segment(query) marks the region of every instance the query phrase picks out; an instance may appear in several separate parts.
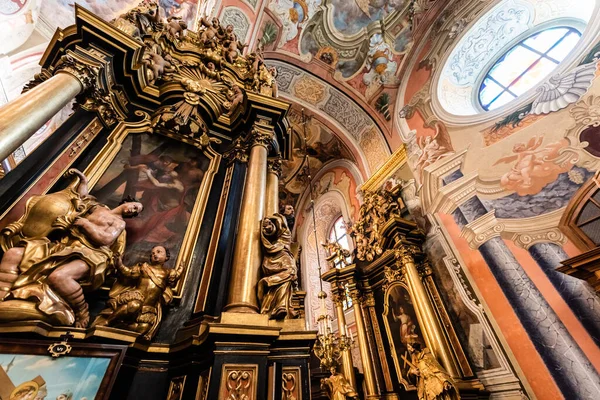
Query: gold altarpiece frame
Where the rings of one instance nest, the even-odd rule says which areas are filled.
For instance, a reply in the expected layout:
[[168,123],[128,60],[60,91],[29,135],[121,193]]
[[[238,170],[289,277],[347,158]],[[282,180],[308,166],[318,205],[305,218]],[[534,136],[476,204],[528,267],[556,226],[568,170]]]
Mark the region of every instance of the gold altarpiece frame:
[[[201,151],[209,160],[209,165],[203,177],[197,194],[183,239],[181,247],[173,263],[174,267],[183,265],[184,269],[183,275],[173,290],[174,298],[181,299],[192,261],[193,252],[199,236],[214,178],[218,171],[222,156],[209,145],[195,139],[164,130],[155,130],[151,135],[161,135],[194,147]],[[120,152],[124,142],[130,134],[150,132],[151,120],[147,113],[139,111],[135,114],[143,117],[142,121],[134,123],[120,122],[108,136],[107,143],[87,167],[84,172],[89,181],[89,191],[93,191],[94,187]]]

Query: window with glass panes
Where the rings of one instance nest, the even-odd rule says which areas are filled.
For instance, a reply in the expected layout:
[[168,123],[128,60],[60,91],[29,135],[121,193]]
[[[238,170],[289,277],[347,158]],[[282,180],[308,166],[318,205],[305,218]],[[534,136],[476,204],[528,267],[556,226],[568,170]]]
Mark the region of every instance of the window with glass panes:
[[[329,243],[337,243],[344,249],[350,251],[350,241],[351,239],[347,233],[346,226],[343,217],[339,217],[335,222],[332,227],[329,234]],[[335,259],[335,267],[340,268],[343,266],[342,261],[344,260],[339,260]],[[351,262],[348,258],[347,262]]]
[[498,59],[488,72],[483,81],[479,91],[479,100],[483,109],[487,111],[496,109],[515,99],[534,87],[548,76],[568,55],[575,47],[581,36],[579,31],[570,27],[553,27],[534,34],[514,46]]
[[[330,231],[329,236],[329,242],[333,242],[337,243],[344,249],[349,251],[351,250],[350,243],[351,239],[347,232],[345,223],[343,217],[339,217],[334,223]],[[344,311],[352,306],[352,300],[350,296],[349,290],[347,285],[345,285],[345,298],[343,301],[343,305]],[[343,266],[342,260],[335,260],[335,267],[338,268],[344,267]],[[348,263],[352,261],[348,259],[346,260]]]

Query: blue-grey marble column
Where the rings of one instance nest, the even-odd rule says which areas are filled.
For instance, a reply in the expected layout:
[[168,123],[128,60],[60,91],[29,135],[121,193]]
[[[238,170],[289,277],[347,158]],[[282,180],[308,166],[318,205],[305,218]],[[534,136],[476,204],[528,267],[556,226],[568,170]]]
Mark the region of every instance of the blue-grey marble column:
[[[566,399],[600,399],[600,376],[544,298],[527,275],[510,250],[500,237],[495,237],[480,246],[479,250],[540,355]],[[488,211],[478,198],[474,197],[461,205],[453,214],[458,225],[462,227],[486,214]]]
[[565,301],[569,306],[596,343],[600,346],[600,299],[593,290],[586,282],[568,275],[555,271],[562,261],[568,258],[562,247],[554,243],[537,243],[528,248],[531,255],[544,272]]

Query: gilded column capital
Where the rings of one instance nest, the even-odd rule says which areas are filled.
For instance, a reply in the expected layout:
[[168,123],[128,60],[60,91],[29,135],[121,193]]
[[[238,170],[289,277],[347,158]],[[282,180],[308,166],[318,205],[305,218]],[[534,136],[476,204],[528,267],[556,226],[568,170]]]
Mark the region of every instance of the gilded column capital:
[[74,52],[69,52],[62,56],[60,62],[54,72],[55,74],[60,73],[67,73],[77,79],[85,90],[89,89],[96,85],[100,74],[104,66],[98,63],[92,63],[77,56]]
[[277,175],[278,178],[281,177],[282,171],[282,161],[281,156],[276,156],[278,157],[268,159],[267,166],[269,174],[270,173]]
[[417,268],[420,275],[424,277],[432,275],[433,273],[430,262],[428,260],[424,260]]
[[258,146],[262,146],[268,149],[272,145],[274,134],[273,127],[259,120],[254,125],[248,137],[248,142],[250,147]]
[[232,148],[225,152],[224,156],[228,161],[230,163],[236,161],[244,163],[248,163],[248,146],[244,144],[240,138],[236,139]]
[[394,253],[396,264],[400,268],[410,263],[414,263],[415,254],[417,253],[417,249],[413,246],[403,246],[398,249],[396,249]]
[[332,289],[332,302],[337,306],[343,306],[343,298],[341,294],[337,291],[333,291]]
[[370,292],[366,292],[363,297],[363,302],[365,307],[374,307],[375,305],[375,301],[373,292],[369,291]]

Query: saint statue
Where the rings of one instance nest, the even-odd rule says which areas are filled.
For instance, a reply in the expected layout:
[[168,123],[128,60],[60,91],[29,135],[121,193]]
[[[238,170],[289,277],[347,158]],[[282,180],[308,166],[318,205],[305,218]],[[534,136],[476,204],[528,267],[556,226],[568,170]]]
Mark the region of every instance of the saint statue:
[[408,373],[416,376],[418,380],[417,388],[417,392],[419,400],[459,400],[460,397],[456,388],[453,380],[450,376],[433,356],[428,348],[421,349],[420,343],[408,343],[407,347],[411,355],[411,361]]
[[0,232],[0,244],[3,254],[0,264],[0,321],[42,320],[49,323],[83,328],[89,324],[88,305],[84,296],[84,289],[91,291],[98,289],[104,282],[106,273],[114,267],[115,256],[123,253],[125,246],[125,218],[136,217],[143,208],[140,202],[128,201],[111,210],[88,194],[88,179],[79,171],[72,169],[67,173],[75,178],[66,189],[55,193],[32,197],[27,201],[25,213],[18,221],[9,225]]
[[94,322],[93,326],[108,326],[138,332],[144,335],[145,339],[150,340],[154,335],[162,317],[162,306],[167,305],[172,302],[173,296],[172,287],[174,287],[181,276],[183,269],[182,265],[172,270],[163,265],[170,257],[169,251],[164,247],[159,245],[151,249],[150,262],[139,263],[132,267],[124,266],[119,256],[116,260],[116,265],[118,276],[117,281],[111,289],[107,306],[99,315]]
[[326,391],[330,400],[335,400],[358,399],[358,394],[343,374],[337,372],[336,367],[332,366],[330,369],[331,375],[330,377],[321,379],[321,388]]
[[297,278],[297,269],[295,260],[290,248],[291,242],[291,234],[285,218],[282,214],[277,213],[263,219],[261,226],[261,237],[263,252],[263,260],[261,269],[262,278],[258,283],[258,296],[261,306],[260,313],[269,315],[269,319],[295,318],[297,314],[292,307],[293,284]]

